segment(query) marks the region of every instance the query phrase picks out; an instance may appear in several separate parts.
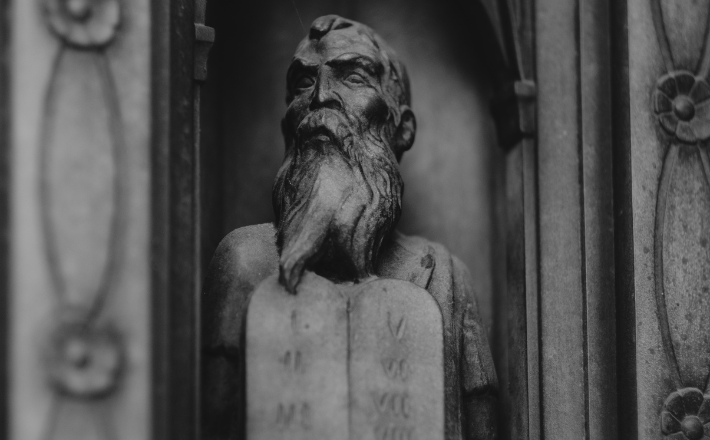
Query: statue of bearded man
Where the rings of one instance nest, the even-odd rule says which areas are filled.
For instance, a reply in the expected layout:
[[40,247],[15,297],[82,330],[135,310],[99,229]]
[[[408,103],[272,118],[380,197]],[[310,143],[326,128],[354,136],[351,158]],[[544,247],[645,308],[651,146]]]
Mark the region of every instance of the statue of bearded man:
[[378,277],[408,281],[427,291],[439,306],[443,323],[443,347],[445,434],[447,440],[495,438],[497,382],[485,333],[480,323],[468,269],[442,246],[422,238],[406,236],[394,230],[400,216],[403,185],[397,163],[414,142],[417,121],[410,107],[410,88],[405,68],[385,42],[368,26],[330,14],[315,20],[307,37],[298,46],[287,74],[287,110],[281,124],[286,146],[285,159],[274,184],[272,200],[277,222],[238,228],[222,240],[211,262],[203,294],[203,437],[207,439],[244,439],[245,409],[244,347],[245,317],[251,294],[263,280],[277,272],[280,285],[294,295],[307,270],[335,283],[356,284]]

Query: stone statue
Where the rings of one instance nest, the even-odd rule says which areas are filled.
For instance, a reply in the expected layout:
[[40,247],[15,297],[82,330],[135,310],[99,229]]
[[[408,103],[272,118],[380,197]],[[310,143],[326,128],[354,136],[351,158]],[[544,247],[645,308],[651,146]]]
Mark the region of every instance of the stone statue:
[[408,237],[394,230],[400,216],[403,185],[397,162],[415,141],[416,121],[410,106],[410,88],[405,68],[385,42],[367,26],[331,14],[314,20],[308,36],[299,44],[287,74],[287,110],[281,126],[286,145],[285,159],[272,189],[276,223],[238,228],[222,240],[211,262],[203,294],[203,438],[210,439],[308,438],[317,439],[364,438],[422,440],[495,439],[497,382],[484,329],[480,323],[468,270],[441,245],[416,237]]

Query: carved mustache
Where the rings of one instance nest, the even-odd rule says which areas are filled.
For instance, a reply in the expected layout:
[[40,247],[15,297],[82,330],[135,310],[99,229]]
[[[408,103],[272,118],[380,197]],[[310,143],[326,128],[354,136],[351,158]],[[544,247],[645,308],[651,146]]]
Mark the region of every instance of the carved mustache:
[[347,139],[351,137],[353,133],[352,127],[350,122],[342,112],[328,108],[323,108],[314,111],[305,116],[298,126],[296,133],[296,138],[297,144],[302,144],[311,139],[321,136],[325,136],[332,142],[342,147]]

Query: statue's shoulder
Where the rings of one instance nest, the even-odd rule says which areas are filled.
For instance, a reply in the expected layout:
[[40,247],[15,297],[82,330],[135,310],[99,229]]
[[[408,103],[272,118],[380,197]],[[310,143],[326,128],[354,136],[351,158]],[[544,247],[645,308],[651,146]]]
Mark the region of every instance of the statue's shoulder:
[[401,247],[411,253],[418,253],[437,254],[439,258],[450,258],[451,254],[445,246],[439,243],[420,236],[406,235],[396,230],[392,236],[392,240]]
[[273,223],[262,223],[264,224],[251,225],[238,228],[226,235],[219,244],[217,252],[223,248],[228,249],[239,250],[261,246],[273,247],[274,252],[276,248],[275,242],[276,238],[276,230]]
[[275,227],[270,223],[247,226],[236,229],[223,238],[214,254],[208,273],[208,277],[216,276],[229,278],[236,277],[240,282],[255,285],[272,273],[277,269],[278,261],[278,255],[275,240]]
[[384,245],[378,264],[380,275],[409,281],[431,291],[430,284],[434,276],[443,273],[450,273],[452,269],[452,255],[445,246],[422,237],[405,235],[396,230]]
[[278,255],[275,243],[275,227],[271,224],[261,224],[236,229],[223,238],[214,254],[208,270],[203,291],[203,336],[205,346],[236,345],[240,338],[241,324],[250,294],[259,283],[278,269]]
[[468,309],[468,319],[480,326],[476,294],[473,289],[473,280],[470,272],[465,263],[441,244],[424,238],[396,233],[392,238],[388,248],[387,264],[388,270],[387,276],[410,281],[428,290],[439,303],[442,309],[442,313],[458,313],[462,316]]

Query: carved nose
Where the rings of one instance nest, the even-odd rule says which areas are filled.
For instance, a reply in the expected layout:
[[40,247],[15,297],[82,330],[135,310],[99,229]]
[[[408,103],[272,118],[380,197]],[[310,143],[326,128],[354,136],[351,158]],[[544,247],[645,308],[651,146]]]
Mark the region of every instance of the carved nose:
[[338,97],[334,92],[332,88],[329,80],[322,77],[319,77],[315,86],[310,106],[312,110],[325,107],[341,109],[341,104]]

